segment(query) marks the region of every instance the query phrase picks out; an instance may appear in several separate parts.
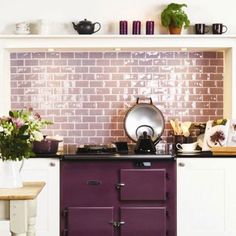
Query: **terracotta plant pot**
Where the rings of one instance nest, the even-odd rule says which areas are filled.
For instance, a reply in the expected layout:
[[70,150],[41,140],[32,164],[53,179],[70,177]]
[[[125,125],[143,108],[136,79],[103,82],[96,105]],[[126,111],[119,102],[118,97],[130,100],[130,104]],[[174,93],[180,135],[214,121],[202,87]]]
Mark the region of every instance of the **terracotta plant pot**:
[[170,24],[169,29],[170,34],[181,34],[182,27],[178,28],[180,27],[171,26]]

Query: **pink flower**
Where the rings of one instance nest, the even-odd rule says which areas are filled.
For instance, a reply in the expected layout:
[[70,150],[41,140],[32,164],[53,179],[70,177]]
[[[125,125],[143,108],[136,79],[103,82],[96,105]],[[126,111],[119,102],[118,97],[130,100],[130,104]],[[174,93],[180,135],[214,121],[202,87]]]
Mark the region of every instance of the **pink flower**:
[[13,122],[16,126],[18,128],[22,127],[25,123],[22,119],[18,118],[16,119],[11,120],[13,121]]
[[35,113],[34,116],[35,119],[38,120],[36,119],[41,120],[41,117],[39,113]]

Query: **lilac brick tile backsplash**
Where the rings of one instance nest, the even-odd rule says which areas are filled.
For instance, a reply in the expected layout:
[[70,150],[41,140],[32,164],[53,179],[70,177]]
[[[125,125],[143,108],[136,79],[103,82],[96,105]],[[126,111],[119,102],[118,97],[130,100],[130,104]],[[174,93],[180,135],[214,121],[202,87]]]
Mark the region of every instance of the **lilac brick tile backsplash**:
[[105,143],[117,140],[128,140],[123,129],[123,121],[125,113],[135,102],[137,97],[146,98],[152,97],[154,104],[163,112],[166,122],[166,128],[165,135],[168,135],[170,128],[168,121],[175,118],[185,121],[189,120],[193,122],[219,118],[223,117],[223,102],[224,52],[186,51],[188,52],[172,51],[124,51],[120,52],[102,51],[79,51],[33,52],[14,52],[10,53],[11,91],[11,103],[12,109],[19,109],[30,106],[47,118],[53,121],[54,125],[45,130],[46,134],[54,135],[59,134],[63,135],[66,150],[73,152],[76,145],[88,143]]

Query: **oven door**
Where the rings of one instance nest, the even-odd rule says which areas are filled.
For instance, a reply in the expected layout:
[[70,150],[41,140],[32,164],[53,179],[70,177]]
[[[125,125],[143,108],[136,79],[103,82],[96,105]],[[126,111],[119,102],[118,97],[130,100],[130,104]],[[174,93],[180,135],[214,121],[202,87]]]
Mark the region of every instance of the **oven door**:
[[133,235],[144,236],[166,236],[167,229],[166,222],[166,207],[121,207],[120,209],[121,221],[122,224],[120,228],[122,236],[129,236]]
[[135,200],[146,201],[150,200],[155,201],[162,201],[166,200],[166,170],[164,169],[120,169],[120,200]]
[[113,207],[70,207],[68,208],[67,217],[67,235],[70,236],[80,236],[78,235],[85,236],[113,236],[114,234],[113,219],[114,211]]

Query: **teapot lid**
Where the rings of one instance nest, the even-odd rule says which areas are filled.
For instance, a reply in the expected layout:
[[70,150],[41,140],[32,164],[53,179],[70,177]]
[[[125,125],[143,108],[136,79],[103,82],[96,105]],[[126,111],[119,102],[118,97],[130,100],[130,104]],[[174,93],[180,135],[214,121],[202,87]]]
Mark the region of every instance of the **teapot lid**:
[[88,19],[85,19],[79,22],[80,23],[92,24],[92,22],[87,20]]

